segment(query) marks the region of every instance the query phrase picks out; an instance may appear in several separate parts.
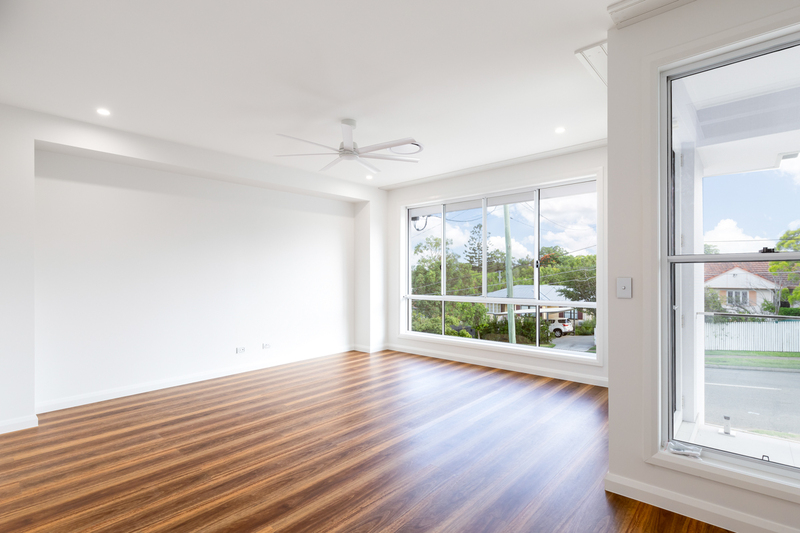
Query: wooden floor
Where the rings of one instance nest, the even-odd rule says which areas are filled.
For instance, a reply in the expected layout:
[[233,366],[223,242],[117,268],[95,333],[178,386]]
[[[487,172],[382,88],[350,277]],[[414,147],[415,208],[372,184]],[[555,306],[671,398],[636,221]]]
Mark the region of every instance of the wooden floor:
[[375,354],[348,353],[39,415],[40,427],[0,436],[0,532],[160,531],[308,532],[602,532],[606,531],[679,532],[717,532],[722,530],[603,491],[603,477],[607,470],[607,392],[604,388],[392,352]]

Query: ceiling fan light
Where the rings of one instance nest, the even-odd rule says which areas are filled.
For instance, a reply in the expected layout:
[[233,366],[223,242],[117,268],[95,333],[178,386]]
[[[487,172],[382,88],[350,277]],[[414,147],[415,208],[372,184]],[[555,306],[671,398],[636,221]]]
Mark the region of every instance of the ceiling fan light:
[[409,155],[418,153],[423,150],[423,145],[419,143],[415,142],[398,146],[392,147],[388,150],[397,154],[405,155]]

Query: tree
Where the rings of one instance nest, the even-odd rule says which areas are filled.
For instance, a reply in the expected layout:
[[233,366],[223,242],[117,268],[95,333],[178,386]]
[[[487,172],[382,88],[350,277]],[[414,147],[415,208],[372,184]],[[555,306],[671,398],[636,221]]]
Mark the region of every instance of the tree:
[[482,224],[477,224],[472,230],[466,247],[465,256],[466,261],[471,265],[474,270],[481,271],[482,269],[483,252],[482,237]]
[[570,301],[596,301],[597,286],[596,277],[596,255],[586,255],[574,256],[566,254],[564,255],[555,255],[555,260],[548,259],[548,266],[540,267],[540,283],[544,285],[559,285],[563,287],[557,290],[561,296]]
[[704,254],[719,254],[720,252],[719,247],[715,245],[708,244],[704,244]]
[[[785,261],[770,261],[769,271],[774,274],[779,274],[786,273],[788,280],[790,286],[794,284],[794,288],[788,295],[788,300],[792,305],[800,301],[800,261]],[[785,251],[800,252],[800,227],[799,229],[786,231],[781,237],[777,243],[775,248],[777,252]]]

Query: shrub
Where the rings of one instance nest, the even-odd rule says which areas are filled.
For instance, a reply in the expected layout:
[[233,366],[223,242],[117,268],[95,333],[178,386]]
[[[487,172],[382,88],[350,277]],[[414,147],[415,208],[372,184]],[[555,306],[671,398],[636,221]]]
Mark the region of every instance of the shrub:
[[596,327],[596,320],[594,319],[584,321],[575,328],[575,335],[593,335]]
[[800,316],[800,308],[780,308],[779,313],[779,315],[788,316]]

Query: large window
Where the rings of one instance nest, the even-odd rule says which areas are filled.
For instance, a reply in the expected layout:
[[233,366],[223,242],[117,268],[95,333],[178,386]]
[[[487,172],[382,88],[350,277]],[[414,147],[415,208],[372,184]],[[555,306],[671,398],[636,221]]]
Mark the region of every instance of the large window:
[[663,263],[665,339],[668,360],[665,429],[672,440],[698,446],[717,456],[800,469],[800,157],[800,47],[788,45],[706,68],[694,68],[665,77],[668,100],[666,131],[668,167],[666,171],[664,259]]
[[520,192],[408,209],[408,244],[407,331],[459,337],[477,342],[503,343],[568,352],[594,358],[596,321],[597,198],[595,181],[590,180]]

